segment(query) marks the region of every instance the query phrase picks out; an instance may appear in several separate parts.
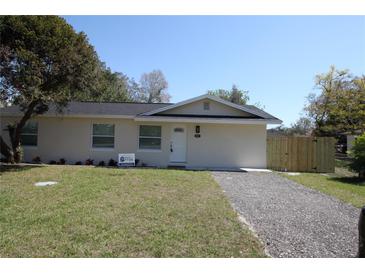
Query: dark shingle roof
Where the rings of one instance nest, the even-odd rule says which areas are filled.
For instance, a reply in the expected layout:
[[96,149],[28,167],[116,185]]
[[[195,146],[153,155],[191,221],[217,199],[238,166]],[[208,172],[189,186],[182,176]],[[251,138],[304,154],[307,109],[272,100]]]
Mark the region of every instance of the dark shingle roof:
[[[80,116],[85,115],[89,116],[126,115],[135,116],[154,110],[168,106],[174,104],[168,103],[114,103],[82,102],[70,102],[66,108],[64,108],[62,113],[57,112],[56,107],[51,105],[49,111],[46,112],[45,115],[71,115]],[[0,115],[4,116],[8,115],[13,116],[21,115],[21,113],[18,106],[9,106],[11,107],[0,108]],[[252,105],[245,105],[245,107],[251,110],[256,114],[265,119],[279,119],[266,112]]]
[[278,118],[264,111],[253,105],[243,105],[253,111],[258,115],[266,119],[278,119]]
[[[70,102],[66,108],[64,108],[61,114],[70,115],[136,115],[153,110],[167,106],[172,104],[164,103],[108,103],[86,102]],[[0,113],[2,115],[15,115],[20,114],[19,108],[16,106],[10,106],[12,107],[1,108]],[[45,115],[54,115],[58,114],[55,106],[50,106],[50,108]]]

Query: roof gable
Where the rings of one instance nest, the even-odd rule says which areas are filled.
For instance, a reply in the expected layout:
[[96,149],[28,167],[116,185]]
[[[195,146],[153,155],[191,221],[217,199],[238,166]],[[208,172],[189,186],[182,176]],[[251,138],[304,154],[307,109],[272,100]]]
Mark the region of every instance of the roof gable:
[[[265,117],[265,112],[258,109],[252,106],[248,106],[235,104],[212,95],[204,94],[204,95],[197,97],[168,106],[164,107],[141,114],[145,116],[175,114],[185,115],[189,114],[194,115],[211,115],[215,116],[219,115],[226,116],[249,117],[254,118],[276,118],[272,116],[270,117]],[[203,106],[204,102],[212,102],[212,111],[208,111],[204,110]]]
[[234,108],[208,98],[207,99],[203,99],[196,101],[183,105],[156,113],[151,115],[158,116],[166,116],[170,115],[181,116],[185,116],[189,115],[196,116],[222,116],[231,117],[258,118],[258,116],[239,109]]

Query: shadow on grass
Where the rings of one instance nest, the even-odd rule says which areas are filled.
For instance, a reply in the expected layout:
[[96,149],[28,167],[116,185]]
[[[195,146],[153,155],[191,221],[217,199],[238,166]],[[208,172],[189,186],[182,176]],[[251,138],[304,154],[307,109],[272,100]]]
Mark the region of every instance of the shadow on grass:
[[17,165],[18,164],[11,165],[13,164],[7,164],[1,163],[0,168],[0,173],[11,172],[17,172],[27,170],[29,170],[33,168],[37,168],[42,167],[42,165],[38,165],[34,164],[30,165],[25,164],[21,164]]
[[356,185],[364,186],[365,188],[365,180],[364,178],[354,177],[333,177],[329,179],[332,181],[343,183],[349,184]]

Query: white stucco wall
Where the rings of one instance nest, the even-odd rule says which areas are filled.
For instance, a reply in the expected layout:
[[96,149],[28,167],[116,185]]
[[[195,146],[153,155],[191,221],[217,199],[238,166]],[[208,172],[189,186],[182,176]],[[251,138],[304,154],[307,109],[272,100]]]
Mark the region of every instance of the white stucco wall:
[[[162,127],[162,138],[161,151],[139,151],[138,146],[139,125],[147,125],[152,123],[142,122],[138,123],[130,119],[102,119],[80,118],[54,118],[38,117],[38,124],[38,147],[24,148],[24,161],[30,162],[35,156],[40,156],[42,161],[46,163],[52,160],[57,161],[61,158],[65,158],[69,164],[78,161],[84,161],[89,158],[94,159],[95,164],[102,160],[107,162],[111,158],[117,160],[117,153],[136,153],[136,158],[149,165],[156,166],[167,166],[169,162],[171,128],[176,124],[164,123],[153,123]],[[262,168],[266,167],[266,125],[234,125],[212,124],[199,124],[201,129],[201,138],[194,138],[196,124],[187,124],[187,157],[186,166],[191,167],[247,167]],[[115,147],[111,149],[92,149],[92,123],[111,123],[115,125]],[[15,118],[1,117],[1,135],[8,142],[8,133],[4,130],[6,125]]]
[[[168,160],[169,146],[167,138],[170,133],[168,125],[162,125],[162,140],[161,151],[157,152],[147,152],[138,150],[138,146],[139,124],[135,123],[132,119],[102,119],[80,118],[50,118],[40,117],[34,120],[38,121],[38,143],[37,147],[23,147],[24,155],[24,161],[30,162],[35,156],[40,156],[42,161],[46,163],[52,160],[58,161],[61,158],[65,158],[69,164],[79,161],[83,162],[88,158],[93,159],[96,164],[101,160],[108,161],[112,158],[116,161],[118,153],[136,153],[136,159],[142,159],[147,165],[156,165],[161,166],[166,165]],[[110,149],[92,148],[92,123],[109,123],[115,125],[115,144],[114,148]],[[1,134],[8,144],[9,139],[7,131],[4,130],[9,122],[14,121],[16,118],[1,117]],[[141,123],[144,124],[152,124],[150,123]]]
[[188,166],[197,167],[241,167],[266,168],[266,125],[229,125],[207,124],[200,125],[201,138],[194,138],[194,125],[188,126],[188,135],[187,162]]
[[355,140],[357,136],[353,135],[347,135],[347,152],[350,152],[353,146]]

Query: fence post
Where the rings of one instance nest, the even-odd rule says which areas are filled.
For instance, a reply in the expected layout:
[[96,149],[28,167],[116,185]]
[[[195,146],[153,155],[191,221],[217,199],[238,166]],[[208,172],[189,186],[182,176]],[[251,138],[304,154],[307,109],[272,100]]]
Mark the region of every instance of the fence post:
[[358,257],[361,258],[365,258],[365,205],[361,210],[360,214],[358,230],[359,230],[359,242]]

